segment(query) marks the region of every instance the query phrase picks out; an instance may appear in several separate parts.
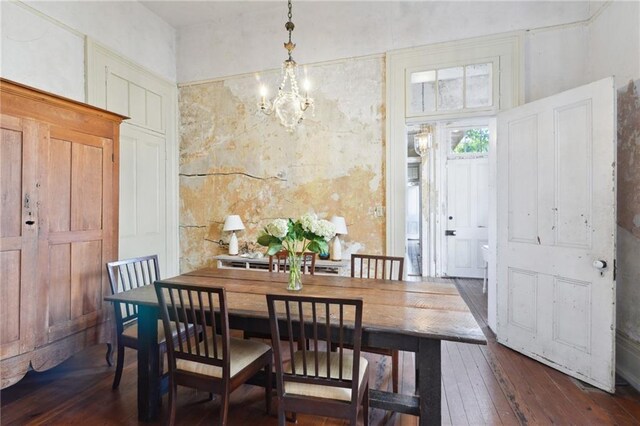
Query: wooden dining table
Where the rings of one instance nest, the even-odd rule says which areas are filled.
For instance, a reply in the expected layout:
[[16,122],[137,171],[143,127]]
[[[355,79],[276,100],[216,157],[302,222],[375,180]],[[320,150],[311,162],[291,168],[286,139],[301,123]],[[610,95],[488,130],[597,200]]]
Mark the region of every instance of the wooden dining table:
[[[401,395],[379,390],[370,390],[370,406],[418,416],[420,425],[436,425],[441,423],[441,341],[445,340],[475,344],[486,344],[486,339],[468,307],[453,284],[437,282],[398,281],[315,275],[305,275],[303,279],[303,288],[298,294],[309,296],[358,297],[363,299],[362,345],[413,352],[416,360],[417,388],[414,395]],[[230,328],[253,332],[270,333],[265,294],[287,294],[287,274],[269,272],[206,268],[167,279],[162,282],[221,287],[226,289]],[[157,321],[159,317],[159,305],[153,286],[147,286],[105,297],[107,301],[135,304],[138,308],[138,416],[141,421],[156,421],[159,414],[159,401],[167,386],[166,379],[158,376],[159,356],[157,336]]]

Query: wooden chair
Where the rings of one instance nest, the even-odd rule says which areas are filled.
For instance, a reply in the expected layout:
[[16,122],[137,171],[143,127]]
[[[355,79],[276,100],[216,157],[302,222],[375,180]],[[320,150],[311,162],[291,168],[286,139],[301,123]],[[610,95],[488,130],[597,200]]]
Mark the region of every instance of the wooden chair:
[[[286,250],[282,250],[274,254],[269,256],[269,272],[289,272],[288,257],[288,253]],[[314,275],[315,269],[316,253],[312,252],[306,252],[304,253],[297,253],[303,257],[301,266],[303,274],[309,273],[310,275]]]
[[[303,413],[348,419],[351,425],[356,425],[359,407],[362,403],[364,424],[368,426],[368,383],[369,371],[367,359],[360,357],[362,325],[362,299],[326,298],[267,294],[267,299],[273,346],[275,350],[278,409],[278,425],[285,426],[285,412],[298,413]],[[295,343],[306,339],[311,343],[309,349],[303,346],[294,352]],[[347,340],[354,352],[345,351]],[[279,345],[281,339],[288,339],[288,345]],[[284,358],[288,351],[289,361],[285,366]],[[334,344],[337,351],[330,350]]]
[[[356,254],[351,254],[351,277],[372,279],[403,280],[404,258],[378,255]],[[361,351],[391,356],[392,364],[392,387],[394,393],[398,393],[399,385],[399,352],[395,350],[364,346]]]
[[[270,346],[261,342],[239,339],[230,337],[225,288],[187,285],[157,282],[155,288],[159,303],[165,334],[174,329],[179,330],[177,339],[167,340],[167,350],[169,369],[169,425],[175,424],[177,385],[186,386],[221,395],[220,424],[224,426],[227,422],[230,393],[263,369],[266,375],[266,387],[265,392],[266,412],[270,413],[272,386],[272,350]],[[184,331],[190,328],[199,330],[199,340],[186,335]]]
[[[115,294],[151,284],[156,280],[160,279],[159,265],[157,255],[146,256],[111,262],[106,264],[112,294]],[[117,389],[121,379],[124,361],[125,347],[138,350],[138,329],[137,325],[138,311],[136,305],[124,303],[114,303],[117,335],[117,365],[112,388]],[[162,375],[164,366],[163,361],[166,349],[164,327],[159,319],[158,324],[158,339],[160,351],[160,370],[158,374]],[[111,346],[107,353],[107,360],[111,366]]]

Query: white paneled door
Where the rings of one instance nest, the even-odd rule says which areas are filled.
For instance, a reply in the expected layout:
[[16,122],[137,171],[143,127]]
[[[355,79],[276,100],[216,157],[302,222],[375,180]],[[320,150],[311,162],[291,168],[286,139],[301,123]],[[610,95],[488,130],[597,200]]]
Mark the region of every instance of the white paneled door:
[[147,253],[158,254],[160,265],[167,262],[166,255],[166,218],[165,177],[165,139],[161,136],[130,125],[123,125],[121,129],[120,144],[120,194],[119,215],[120,219],[119,228],[119,257],[123,259],[141,256]]
[[497,157],[497,299],[498,314],[497,337],[499,342],[552,367],[607,391],[614,392],[615,353],[615,161],[615,94],[613,78],[603,80],[518,107],[500,114],[498,118]]
[[445,240],[447,249],[446,276],[461,277],[482,278],[484,273],[484,263],[481,250],[482,245],[487,244],[488,238],[488,158],[484,157],[477,158],[448,158],[447,163],[447,202]]

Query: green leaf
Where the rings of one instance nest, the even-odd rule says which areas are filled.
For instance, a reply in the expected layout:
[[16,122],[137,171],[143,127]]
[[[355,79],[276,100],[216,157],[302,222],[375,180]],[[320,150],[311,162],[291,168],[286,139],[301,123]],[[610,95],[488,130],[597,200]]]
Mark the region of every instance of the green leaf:
[[262,245],[263,246],[268,246],[271,244],[272,240],[274,237],[270,235],[266,234],[262,234],[257,240],[258,244]]
[[269,245],[269,248],[267,252],[268,255],[271,256],[282,250],[282,244],[280,243],[277,243]]
[[317,253],[321,253],[321,248],[318,242],[314,240],[310,242],[308,246],[308,250]]

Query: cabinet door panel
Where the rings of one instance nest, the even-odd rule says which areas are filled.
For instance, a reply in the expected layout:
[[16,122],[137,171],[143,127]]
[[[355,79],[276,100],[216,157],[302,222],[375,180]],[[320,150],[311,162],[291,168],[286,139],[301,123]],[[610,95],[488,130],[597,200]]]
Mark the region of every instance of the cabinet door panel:
[[71,318],[71,293],[67,290],[71,288],[71,244],[58,244],[49,246],[49,275],[50,279],[49,296],[49,323],[51,327],[60,324],[66,324]]
[[102,229],[102,189],[104,174],[102,169],[104,148],[98,147],[73,142],[72,147],[71,176],[71,230],[93,230]]
[[2,213],[0,216],[0,237],[17,237],[21,236],[22,182],[22,159],[23,155],[22,132],[17,130],[2,128],[1,130],[0,157],[2,162],[0,168],[0,190],[1,208]]
[[0,359],[5,359],[31,350],[34,344],[32,311],[34,303],[33,297],[35,278],[35,268],[29,266],[29,259],[37,258],[37,204],[36,183],[33,175],[36,165],[36,151],[39,128],[35,122],[4,115],[1,117],[0,136],[0,311]]
[[71,231],[71,142],[53,138],[50,140],[49,159],[49,166],[56,172],[49,177],[48,195],[51,200],[56,200],[48,205],[49,210],[48,214],[49,232]]
[[104,226],[110,226],[104,218],[110,217],[111,201],[104,202],[105,188],[111,188],[113,180],[112,154],[113,144],[112,140],[52,127],[51,133],[52,137],[46,157],[48,161],[44,207],[47,236],[41,232],[40,238],[46,245],[45,263],[50,274],[41,275],[43,287],[48,293],[49,317],[44,319],[47,323],[47,341],[51,342],[70,333],[74,333],[103,322],[106,306],[102,299],[108,288],[104,264],[111,259],[112,233]]

